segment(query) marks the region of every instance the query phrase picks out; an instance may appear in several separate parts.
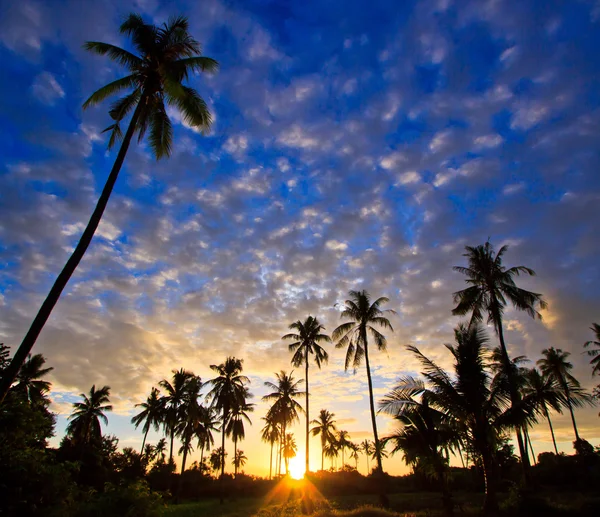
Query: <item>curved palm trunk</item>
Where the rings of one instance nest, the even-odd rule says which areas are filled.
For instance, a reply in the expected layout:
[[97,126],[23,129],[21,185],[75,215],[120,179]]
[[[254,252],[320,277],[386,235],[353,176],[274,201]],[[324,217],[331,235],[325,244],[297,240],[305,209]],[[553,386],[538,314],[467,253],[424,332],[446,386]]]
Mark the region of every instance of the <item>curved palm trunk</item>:
[[536,459],[535,453],[530,436],[526,427],[523,428],[525,438],[531,452],[532,457],[534,465],[536,464]]
[[580,439],[575,419],[570,397],[567,388],[566,393],[567,403],[571,418],[573,426],[576,439],[576,441],[579,441]]
[[305,395],[306,399],[306,427],[305,431],[306,435],[306,441],[305,474],[309,473],[309,381],[308,377],[309,363],[308,347],[304,347],[306,348],[305,362],[305,377],[306,391]]
[[365,358],[367,374],[371,417],[376,451],[377,467],[380,472],[383,472],[380,447],[379,442],[375,412],[372,381],[371,377],[369,360],[366,333],[363,337],[363,341],[365,350]]
[[555,437],[552,424],[551,421],[548,410],[547,409],[544,404],[544,412],[546,417],[548,421],[552,439],[556,455],[559,455],[558,451]]
[[84,255],[90,244],[100,222],[117,179],[133,135],[135,131],[140,112],[145,99],[143,96],[138,103],[131,120],[118,154],[96,206],[84,231],[81,238],[53,285],[32,323],[21,344],[17,350],[10,364],[3,373],[0,383],[0,404],[3,402],[22,365],[26,359],[68,282]]
[[[508,376],[511,404],[512,408],[520,406],[521,398],[516,388],[512,373],[512,367],[504,339],[503,333],[502,320],[500,314],[495,314],[495,323],[501,347],[502,354]],[[525,484],[528,484],[529,480],[529,469],[530,465],[529,458],[526,446],[524,442],[520,428],[517,426],[516,434],[523,471]]]
[[145,444],[149,430],[149,428],[147,428],[144,434],[143,440],[141,448],[141,454],[143,457],[144,453],[144,450]]

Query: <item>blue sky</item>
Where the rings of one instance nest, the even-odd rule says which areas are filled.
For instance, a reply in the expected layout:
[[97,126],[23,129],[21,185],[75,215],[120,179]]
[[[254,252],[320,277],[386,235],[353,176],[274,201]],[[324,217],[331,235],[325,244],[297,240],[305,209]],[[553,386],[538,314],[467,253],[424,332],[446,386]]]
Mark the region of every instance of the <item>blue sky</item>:
[[[289,366],[289,354],[280,339],[291,322],[315,313],[331,331],[339,321],[335,306],[349,289],[362,288],[390,298],[389,307],[396,310],[388,352],[374,357],[377,397],[384,394],[399,375],[415,371],[416,364],[403,347],[413,343],[447,366],[450,360],[441,344],[452,339],[451,296],[464,282],[450,267],[461,263],[464,245],[483,243],[489,235],[497,246],[508,242],[507,263],[532,266],[539,276],[522,280],[524,286],[544,294],[550,305],[541,323],[509,309],[505,321],[511,352],[537,359],[542,349],[552,345],[571,351],[576,374],[585,386],[594,385],[581,344],[592,337],[588,327],[600,318],[599,152],[600,128],[600,4],[593,2],[426,1],[422,2],[342,1],[117,2],[0,0],[0,57],[2,64],[0,133],[0,341],[16,346],[86,222],[116,154],[106,150],[107,105],[82,112],[81,105],[91,92],[124,72],[116,65],[81,49],[86,39],[128,45],[117,32],[120,21],[130,11],[140,12],[147,20],[162,23],[172,14],[186,14],[205,54],[218,60],[222,69],[214,76],[197,76],[190,82],[204,96],[215,116],[214,129],[206,137],[184,126],[175,111],[175,147],[171,160],[155,162],[146,143],[132,146],[100,230],[36,346],[53,367],[55,409],[66,416],[73,396],[93,385],[111,385],[116,408],[107,430],[120,435],[123,445],[137,445],[141,438],[128,423],[132,409],[169,370],[183,366],[209,379],[209,365],[232,355],[243,357],[258,400],[273,372]],[[343,353],[332,349],[329,367],[313,374],[313,408],[328,407],[357,442],[369,435],[364,373],[343,373]],[[259,404],[247,444],[250,472],[265,473],[268,448],[258,443],[257,428],[265,406]],[[581,436],[600,444],[597,409],[580,410]],[[573,437],[566,417],[556,417],[561,448],[568,451]],[[551,450],[544,423],[533,432],[537,450]],[[393,472],[404,471],[399,455],[386,466]],[[312,461],[318,464],[318,443],[314,441]],[[66,421],[59,417],[59,437]],[[391,424],[381,417],[384,432]]]

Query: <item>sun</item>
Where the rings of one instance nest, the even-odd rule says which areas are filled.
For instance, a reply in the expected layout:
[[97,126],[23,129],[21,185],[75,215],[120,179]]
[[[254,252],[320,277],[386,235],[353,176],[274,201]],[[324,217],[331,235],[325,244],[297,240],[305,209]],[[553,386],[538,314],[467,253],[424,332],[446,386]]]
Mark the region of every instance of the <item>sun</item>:
[[301,457],[297,456],[290,460],[289,470],[291,478],[299,480],[304,478],[305,470],[304,460]]

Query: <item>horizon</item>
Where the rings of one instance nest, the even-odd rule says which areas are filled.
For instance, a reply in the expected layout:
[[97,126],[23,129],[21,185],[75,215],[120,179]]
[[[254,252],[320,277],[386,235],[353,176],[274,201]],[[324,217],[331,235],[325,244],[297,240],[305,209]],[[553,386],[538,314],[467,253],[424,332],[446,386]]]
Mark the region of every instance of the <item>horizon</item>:
[[[168,109],[174,125],[173,156],[168,160],[154,161],[146,143],[133,143],[97,234],[32,352],[44,354],[50,367],[52,410],[59,414],[53,446],[63,437],[72,402],[92,386],[110,385],[114,410],[102,432],[119,436],[119,447],[140,447],[143,435],[129,423],[135,408],[174,369],[187,368],[206,381],[212,377],[209,366],[232,356],[243,359],[256,405],[246,439],[237,446],[248,455],[247,474],[268,475],[269,445],[260,441],[260,419],[266,412],[264,383],[282,369],[304,379],[304,367],[293,369],[284,336],[292,322],[316,315],[330,333],[340,322],[339,307],[350,289],[367,289],[373,297],[388,296],[394,332],[386,331],[389,351],[370,354],[377,402],[401,376],[422,371],[405,346],[414,345],[447,369],[452,357],[442,345],[453,341],[452,293],[465,287],[464,278],[451,267],[465,264],[464,246],[483,244],[489,236],[496,249],[508,243],[504,264],[530,266],[538,275],[518,278],[521,287],[543,294],[549,305],[540,321],[507,307],[504,328],[511,357],[526,355],[533,366],[544,348],[553,346],[570,352],[575,376],[587,390],[597,384],[583,348],[600,316],[599,213],[600,78],[598,7],[584,1],[569,6],[503,2],[372,2],[368,11],[361,2],[334,2],[307,7],[303,2],[171,2],[135,1],[114,3],[63,1],[52,4],[27,0],[0,6],[0,56],[10,81],[3,81],[0,229],[0,339],[14,351],[22,339],[42,299],[81,234],[117,152],[106,151],[109,101],[82,112],[81,104],[96,88],[123,75],[123,68],[81,49],[87,39],[128,46],[117,25],[130,10],[157,24],[178,13],[189,17],[191,33],[203,44],[203,54],[220,62],[218,74],[193,76],[189,82],[207,101],[216,121],[208,136],[188,127],[175,110]],[[356,442],[372,437],[365,371],[344,372],[345,351],[328,344],[329,365],[310,368],[311,420],[322,407],[335,413],[337,424]],[[581,436],[597,447],[600,443],[597,406],[575,410]],[[573,432],[568,412],[552,417],[560,452],[572,452]],[[535,454],[553,450],[547,423],[542,420],[530,431]],[[399,454],[384,460],[384,470],[395,475],[410,472]],[[311,437],[311,471],[320,468],[320,440]],[[303,418],[294,427],[300,460],[304,455]],[[391,431],[392,418],[378,416],[380,436]],[[487,327],[490,348],[498,345],[493,329]],[[227,470],[231,471],[232,444],[227,440]],[[163,433],[149,432],[148,443],[155,443]],[[362,453],[357,470],[366,473]],[[187,465],[200,457],[194,450]]]

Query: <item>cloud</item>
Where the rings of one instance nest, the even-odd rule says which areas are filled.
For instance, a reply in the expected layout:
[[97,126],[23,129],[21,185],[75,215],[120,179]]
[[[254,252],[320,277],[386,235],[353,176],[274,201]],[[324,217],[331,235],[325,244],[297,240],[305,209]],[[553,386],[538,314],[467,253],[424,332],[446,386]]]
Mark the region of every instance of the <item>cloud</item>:
[[41,72],[35,79],[31,87],[32,95],[41,103],[51,106],[55,104],[57,100],[65,97],[65,93],[63,89],[52,74],[48,72]]

